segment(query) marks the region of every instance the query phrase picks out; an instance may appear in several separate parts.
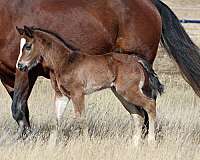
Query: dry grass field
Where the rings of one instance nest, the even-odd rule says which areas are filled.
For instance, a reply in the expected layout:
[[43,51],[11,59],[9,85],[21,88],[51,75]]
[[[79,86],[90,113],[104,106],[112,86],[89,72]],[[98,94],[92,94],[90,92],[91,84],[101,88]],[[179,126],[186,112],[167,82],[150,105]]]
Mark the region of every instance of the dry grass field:
[[[160,79],[165,86],[165,92],[162,96],[158,98],[157,105],[158,124],[163,127],[160,133],[162,138],[157,146],[153,147],[149,147],[146,143],[137,147],[133,146],[134,124],[127,112],[112,94],[109,90],[102,91],[87,97],[86,106],[86,115],[87,119],[88,133],[80,136],[74,124],[73,113],[73,108],[71,104],[67,107],[63,121],[63,132],[57,135],[55,127],[56,125],[53,102],[53,91],[48,80],[40,78],[36,84],[29,100],[30,116],[33,129],[33,134],[25,140],[16,140],[17,125],[12,118],[10,108],[11,104],[11,100],[1,84],[0,87],[0,160],[91,160],[125,160],[129,159],[146,160],[200,160],[200,98],[196,96],[190,87],[186,83],[180,75],[176,67],[160,48],[154,67],[159,75]],[[178,7],[200,7],[200,0],[164,0],[172,9],[173,7],[179,18],[185,18],[200,19],[200,10],[186,12],[175,8]],[[195,24],[188,24],[184,26],[188,31],[197,45],[200,47],[200,25]],[[196,36],[192,30],[194,30],[199,36]]]

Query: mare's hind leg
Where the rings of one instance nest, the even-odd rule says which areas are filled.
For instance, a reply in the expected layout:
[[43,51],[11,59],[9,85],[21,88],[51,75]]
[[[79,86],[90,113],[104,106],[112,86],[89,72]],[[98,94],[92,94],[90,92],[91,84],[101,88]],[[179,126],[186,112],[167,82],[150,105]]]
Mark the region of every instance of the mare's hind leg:
[[[145,111],[147,112],[149,120],[149,128],[148,141],[150,142],[155,141],[155,130],[156,112],[156,104],[155,100],[148,97],[142,92],[141,88],[139,88],[139,85],[135,84],[135,83],[131,86],[125,89],[127,90],[120,89],[124,87],[121,87],[120,84],[116,84],[118,94],[119,94],[124,97],[127,101],[134,104],[138,106],[142,106]],[[136,85],[138,86],[137,88]]]
[[134,139],[135,145],[139,145],[137,144],[140,143],[141,138],[144,138],[148,131],[148,117],[146,111],[142,109],[142,107],[137,106],[131,103],[124,99],[121,95],[117,93],[116,89],[113,87],[110,89],[112,90],[114,94],[122,104],[125,108],[130,114],[133,119],[135,128],[135,132]]

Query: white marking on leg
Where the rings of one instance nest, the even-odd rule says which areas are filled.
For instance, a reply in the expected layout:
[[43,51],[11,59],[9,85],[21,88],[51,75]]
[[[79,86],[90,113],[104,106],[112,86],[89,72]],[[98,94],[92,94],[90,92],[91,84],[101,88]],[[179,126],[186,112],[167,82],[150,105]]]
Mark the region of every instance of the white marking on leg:
[[19,124],[18,134],[21,136],[24,130],[24,122],[21,120],[18,122]]
[[142,94],[144,94],[142,89],[144,85],[144,79],[141,79],[139,85],[139,89]]
[[150,115],[149,118],[149,130],[148,139],[148,143],[154,145],[156,143],[155,138],[155,121]]
[[16,63],[16,68],[18,68],[18,64],[20,59],[22,55],[22,50],[26,42],[26,39],[25,38],[21,38],[20,43],[20,51],[17,62]]
[[60,122],[63,116],[64,110],[65,112],[66,107],[68,104],[70,100],[65,96],[61,96],[63,97],[56,97],[55,103],[56,111],[57,119],[60,124]]
[[[145,79],[144,70],[143,69],[141,70],[140,68],[141,78],[139,85],[139,88],[141,93],[144,94],[142,90],[142,89],[144,85]],[[145,66],[142,60],[138,60],[138,62],[142,64],[143,68]]]
[[111,87],[114,87],[115,85],[115,83],[113,81],[111,84]]
[[133,138],[134,142],[134,145],[137,146],[140,144],[141,144],[142,140],[142,127],[144,123],[144,118],[137,114],[133,114],[130,116],[132,116],[134,123],[135,129],[135,133]]
[[24,126],[24,122],[23,121],[19,121],[19,125],[22,129]]

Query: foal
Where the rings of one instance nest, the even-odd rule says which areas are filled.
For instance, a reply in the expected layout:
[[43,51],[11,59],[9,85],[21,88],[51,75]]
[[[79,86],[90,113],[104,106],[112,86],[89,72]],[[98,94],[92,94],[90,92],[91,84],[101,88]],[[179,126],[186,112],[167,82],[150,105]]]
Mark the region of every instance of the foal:
[[85,95],[110,87],[116,96],[127,110],[132,114],[137,115],[137,125],[138,129],[136,136],[136,144],[141,137],[142,127],[145,122],[145,117],[148,117],[149,123],[149,130],[148,141],[155,140],[156,101],[155,100],[158,92],[162,93],[163,88],[151,67],[143,60],[133,55],[119,54],[107,53],[109,54],[93,56],[83,53],[74,47],[65,42],[58,34],[38,28],[30,28],[25,26],[24,29],[16,28],[22,37],[26,39],[26,42],[22,49],[22,53],[17,66],[21,71],[28,71],[39,63],[42,63],[45,67],[49,69],[51,82],[56,94],[55,103],[58,121],[59,123],[67,103],[67,98],[71,99],[73,103],[76,116],[80,118],[84,110],[84,105]]

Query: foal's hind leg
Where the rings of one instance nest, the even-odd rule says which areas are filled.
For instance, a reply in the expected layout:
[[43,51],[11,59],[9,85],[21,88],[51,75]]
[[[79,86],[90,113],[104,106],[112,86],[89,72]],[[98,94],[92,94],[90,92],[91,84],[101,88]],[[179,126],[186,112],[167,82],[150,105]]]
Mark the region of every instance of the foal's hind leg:
[[[138,106],[142,106],[145,111],[147,112],[149,120],[149,128],[148,141],[150,142],[155,141],[155,130],[156,112],[156,104],[155,100],[150,98],[145,95],[139,87],[139,84],[138,87],[134,87],[138,84],[133,84],[133,85],[126,89],[126,91],[120,89],[120,86],[117,86],[118,90],[117,89],[118,94],[119,94],[124,97],[127,101],[134,104]],[[119,85],[118,83],[117,85]]]
[[121,95],[117,93],[116,89],[113,86],[111,89],[115,95],[125,108],[130,114],[133,119],[135,128],[135,132],[134,139],[135,145],[138,145],[140,142],[142,137],[145,137],[146,133],[148,130],[148,117],[146,117],[145,111],[140,107],[133,104],[124,99]]

